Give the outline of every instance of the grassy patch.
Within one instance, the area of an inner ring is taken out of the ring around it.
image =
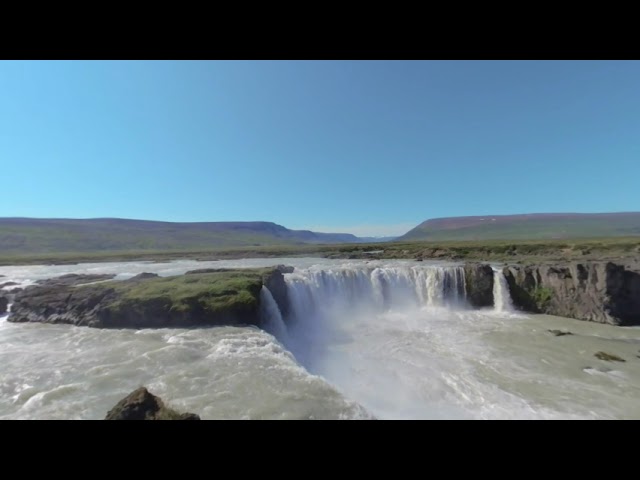
[[[551,300],[553,296],[553,290],[547,287],[536,287],[531,293],[531,295],[539,309],[543,310],[547,307]]]
[[[167,306],[171,311],[180,312],[187,312],[195,309],[213,313],[238,309],[245,310],[257,307],[262,281],[262,277],[270,269],[254,269],[252,270],[237,270],[200,274],[184,275],[173,277],[155,278],[131,284],[126,282],[121,283],[109,282],[108,287],[114,287],[122,293],[122,297],[112,306],[116,311],[120,308],[133,308],[137,305],[145,305],[154,304],[160,306]]]

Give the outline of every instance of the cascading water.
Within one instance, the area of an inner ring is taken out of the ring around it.
[[[332,418],[490,418],[494,419],[517,418],[640,418],[637,387],[640,383],[640,363],[633,363],[640,340],[639,330],[539,315],[496,314],[495,310],[464,308],[466,295],[464,269],[401,261],[345,261],[313,258],[291,258],[206,262],[178,261],[167,264],[129,263],[12,267],[0,267],[1,276],[24,285],[68,273],[115,273],[124,278],[146,271],[166,276],[204,267],[219,268],[269,267],[275,264],[292,265],[295,272],[284,275],[288,299],[284,316],[266,287],[260,294],[263,331],[238,326],[200,329],[96,329],[56,325],[14,324],[0,318],[0,418],[104,418],[105,412],[132,389],[144,384],[181,411],[193,411],[205,418]],[[496,309],[508,306],[508,289],[504,277],[495,272]],[[613,365],[593,357],[596,351],[610,352],[628,360]],[[556,339],[547,329],[571,330],[574,335]]]
[[[494,308],[495,312],[509,312],[513,311],[513,306],[507,281],[502,271],[494,268],[494,282],[493,286]]]
[[[419,307],[430,306],[463,306],[465,299],[465,284],[464,269],[460,267],[413,267],[349,268],[316,270],[312,268],[299,270],[284,277],[287,282],[293,320],[313,315],[319,310],[355,307],[368,307],[377,310],[410,305]]]
[[[298,269],[284,276],[289,300],[289,313],[285,319],[288,330],[286,338],[275,335],[283,344],[288,347],[300,362],[311,370],[326,353],[327,346],[349,340],[344,333],[345,323],[355,319],[371,318],[385,312],[434,307],[449,309],[464,307],[466,303],[464,268],[457,266],[446,267],[432,266],[368,267],[360,265],[346,265],[336,268],[316,268]]]
[[[288,343],[288,333],[286,325],[283,320],[278,306],[269,289],[265,286],[263,286],[260,293],[260,298],[261,312],[260,312],[263,329],[277,338],[283,343]]]

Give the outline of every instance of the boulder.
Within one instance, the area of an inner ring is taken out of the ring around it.
[[[164,402],[158,397],[152,394],[145,387],[141,387],[136,390],[120,401],[106,415],[105,420],[201,420],[198,415],[191,413],[180,413],[164,405]]]
[[[626,362],[627,361],[617,355],[606,353],[608,352],[599,351],[594,354],[595,357],[601,360],[606,361]]]
[[[573,335],[573,333],[568,331],[564,331],[556,329],[549,329],[548,332],[552,333],[555,337],[562,336]]]

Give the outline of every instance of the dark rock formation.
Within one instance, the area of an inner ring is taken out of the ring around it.
[[[594,354],[595,357],[601,360],[607,361],[626,362],[626,360],[616,355],[607,353],[602,351],[599,351]]]
[[[555,337],[562,336],[573,335],[573,333],[568,331],[563,331],[555,329],[549,329],[548,332],[552,333]]]
[[[75,325],[104,326],[101,317],[103,309],[110,303],[116,301],[118,297],[114,288],[97,288],[97,286],[73,287],[66,285],[47,285],[43,286],[29,286],[16,295],[8,321],[15,322],[70,323]]]
[[[3,300],[0,300],[0,314],[6,313],[7,306],[14,302],[15,296],[17,293],[23,290],[22,288],[13,288],[15,289],[0,291],[0,298],[4,298],[7,303],[3,311],[2,306]]]
[[[285,319],[289,312],[289,303],[287,289],[283,274],[286,273],[291,273],[294,271],[294,267],[279,265],[275,267],[275,269],[268,273],[263,278],[263,284],[268,288],[277,304],[283,317]]]
[[[609,262],[589,262],[563,265],[518,265],[505,267],[503,271],[508,283],[514,306],[525,311],[548,314],[615,325],[640,325],[640,272],[630,267]]]
[[[106,415],[105,420],[201,420],[198,415],[191,413],[185,413],[181,414],[166,406],[160,398],[152,394],[146,388],[142,387],[136,390],[123,399],[113,408]]]
[[[0,284],[0,289],[5,287],[19,285],[19,283],[11,281],[9,282],[5,282]]]
[[[482,307],[493,306],[494,303],[493,292],[494,272],[490,265],[482,264],[475,264],[471,263],[464,266],[465,276],[465,284],[467,299],[470,305],[474,307]]]
[[[36,281],[35,283],[42,286],[74,286],[112,279],[117,275],[114,274],[66,274],[58,277]]]
[[[268,288],[277,304],[283,316],[287,314],[289,309],[289,305],[286,284],[284,280],[283,274],[288,273],[292,273],[295,267],[282,265],[277,265],[269,270],[263,277],[263,284]],[[227,272],[234,271],[234,269],[224,268],[214,269],[216,268],[207,268],[188,271],[184,274],[187,275],[212,273]]]
[[[282,300],[282,290],[287,291],[280,270],[272,269],[242,269],[202,274],[194,274],[171,277],[159,277],[147,274],[139,275],[129,280],[104,282],[93,285],[75,286],[64,284],[48,284],[28,287],[16,295],[8,321],[15,322],[69,323],[76,325],[103,328],[148,328],[232,325],[259,325],[260,319],[259,311],[260,293],[263,284],[268,284]]]
[[[8,298],[4,296],[0,296],[0,315],[4,315],[7,311],[9,300]]]
[[[280,265],[275,266],[275,269],[279,271],[284,274],[285,273],[293,273],[295,269],[293,266],[288,266],[280,264]]]

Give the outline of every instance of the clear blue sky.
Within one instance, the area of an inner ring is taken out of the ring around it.
[[[640,62],[437,61],[411,62],[320,61],[254,62],[106,62],[24,62],[0,61],[0,177],[3,183],[0,216],[58,217],[117,217],[177,221],[270,220],[289,227],[352,232],[361,235],[400,234],[429,217],[567,211],[573,212],[640,211]]]

